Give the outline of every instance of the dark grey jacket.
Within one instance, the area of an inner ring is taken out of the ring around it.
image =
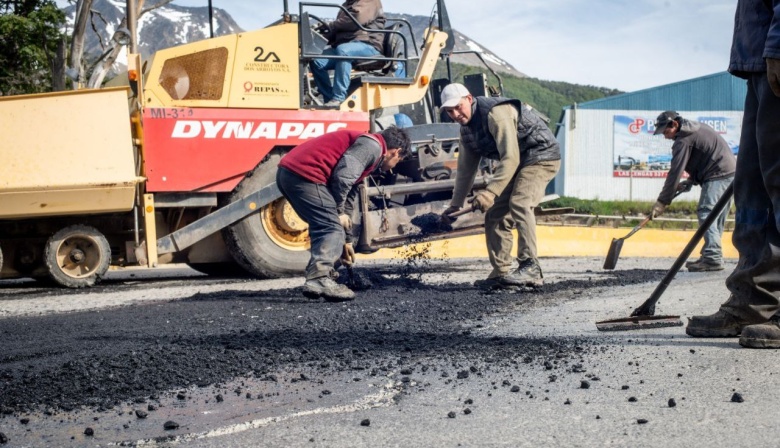
[[[692,181],[697,185],[712,180],[725,178],[734,175],[736,167],[736,159],[727,143],[716,131],[706,124],[690,120],[682,119],[680,129],[675,138],[672,148],[672,157],[671,166],[662,190],[657,200],[666,205],[670,204],[674,196],[677,186],[684,171],[688,172]]]
[[[780,0],[739,0],[736,11],[734,33],[729,68],[729,72],[738,77],[747,78],[749,73],[766,72],[766,66],[764,58],[780,59]]]

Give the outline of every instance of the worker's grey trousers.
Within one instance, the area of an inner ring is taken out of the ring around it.
[[[736,212],[733,242],[739,253],[738,265],[725,282],[732,295],[721,308],[725,311],[751,322],[764,322],[780,310],[780,100],[770,89],[765,73],[755,73],[749,78],[734,185]]]
[[[504,275],[510,271],[513,261],[511,254],[513,243],[512,227],[516,227],[518,232],[517,257],[521,262],[527,259],[537,259],[537,249],[536,226],[534,208],[544,196],[546,186],[554,178],[560,167],[560,160],[539,162],[519,169],[504,191],[496,198],[493,206],[487,211],[485,219],[485,229],[486,243],[490,262],[493,268],[489,278]]]
[[[277,186],[302,220],[309,224],[309,234],[311,242],[311,257],[306,269],[305,276],[307,280],[331,275],[334,269],[334,263],[340,258],[345,242],[345,232],[340,223],[337,211],[337,205],[327,186],[311,182],[280,166],[277,172]]]
[[[720,264],[722,263],[722,241],[721,241],[726,219],[732,202],[730,200],[717,219],[712,223],[703,236],[704,243],[701,252],[701,259]],[[718,201],[732,182],[734,176],[730,176],[725,178],[709,180],[704,182],[701,187],[702,189],[697,208],[698,223],[701,226],[707,218]]]

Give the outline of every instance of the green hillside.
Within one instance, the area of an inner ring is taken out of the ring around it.
[[[520,78],[506,74],[500,74],[504,89],[504,96],[518,99],[529,104],[550,118],[550,127],[554,128],[563,108],[572,104],[583,102],[623,93],[619,90],[600,87],[572,84],[566,82],[541,80],[534,78]],[[488,74],[488,86],[498,87],[498,81],[493,75],[478,67],[456,64],[452,64],[452,73],[454,82],[462,82],[463,76],[483,72]],[[434,78],[446,77],[446,67],[437,67]]]

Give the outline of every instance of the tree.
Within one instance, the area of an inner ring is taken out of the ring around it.
[[[55,83],[53,74],[62,71],[66,36],[61,31],[65,22],[65,16],[52,0],[0,0],[0,95],[6,95],[47,92],[61,85],[59,81]]]

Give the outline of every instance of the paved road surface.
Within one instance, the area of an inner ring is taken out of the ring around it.
[[[594,321],[625,316],[646,299],[673,259],[621,259],[615,272],[601,271],[602,258],[543,259],[547,285],[540,291],[484,295],[468,285],[488,272],[485,260],[372,265],[367,274],[375,275],[375,288],[359,293],[358,300],[344,305],[302,300],[296,288],[301,280],[210,279],[188,271],[165,271],[163,278],[119,277],[89,291],[64,291],[27,282],[0,282],[0,412],[0,429],[11,446],[105,446],[118,443],[128,445],[226,447],[263,446],[306,447],[449,446],[777,446],[778,427],[774,403],[780,398],[773,378],[780,374],[775,352],[741,349],[734,339],[694,339],[686,336],[682,327],[619,333],[598,333]],[[723,283],[728,271],[717,273],[680,273],[659,303],[658,313],[687,316],[713,312],[726,295]],[[164,430],[166,421],[176,421],[178,429]],[[732,402],[735,391],[745,399],[743,403]]]

